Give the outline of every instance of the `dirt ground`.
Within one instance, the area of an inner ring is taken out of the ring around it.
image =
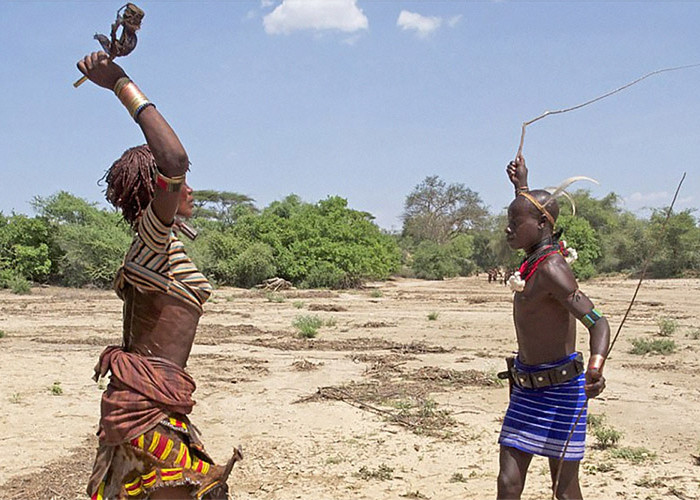
[[[228,288],[218,289],[205,310],[188,368],[198,384],[192,420],[200,427],[209,452],[220,461],[226,460],[234,446],[241,445],[246,459],[235,467],[229,482],[234,499],[478,499],[494,497],[498,460],[498,435],[509,392],[494,376],[504,365],[502,358],[515,349],[510,292],[500,284],[488,284],[484,275],[438,282],[400,279],[349,291],[294,290],[272,293]],[[0,291],[0,443],[4,451],[0,474],[0,499],[73,498],[81,497],[93,457],[101,391],[89,377],[102,347],[120,340],[121,303],[111,291],[47,288],[34,288],[27,297]],[[608,390],[590,404],[590,413],[604,416],[604,423],[589,429],[586,457],[581,464],[581,481],[585,498],[700,499],[700,324],[700,280],[650,280],[645,282],[606,368]],[[599,279],[581,285],[616,330],[635,288],[635,280]],[[630,354],[632,339],[660,340],[658,321],[663,318],[674,318],[679,324],[669,338],[676,343],[676,351],[668,355]],[[548,498],[549,478],[546,459],[534,458],[523,498]],[[324,322],[315,339],[301,339],[292,324],[298,316],[316,316]],[[617,446],[602,450],[595,433],[612,435],[622,433]],[[579,327],[579,348],[588,354],[586,329]]]

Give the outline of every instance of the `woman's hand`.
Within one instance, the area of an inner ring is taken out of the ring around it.
[[[510,180],[513,184],[516,190],[523,188],[527,188],[527,183],[528,171],[525,165],[525,161],[523,156],[520,154],[516,156],[515,160],[509,163],[506,169],[507,174]]]
[[[78,69],[94,83],[99,86],[107,89],[112,90],[119,78],[127,76],[123,69],[117,64],[113,62],[105,52],[102,51],[98,52],[94,52],[86,56],[81,60],[77,64]]]

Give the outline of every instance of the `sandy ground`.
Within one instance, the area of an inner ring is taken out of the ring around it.
[[[225,461],[234,445],[242,445],[246,459],[236,466],[229,482],[234,499],[454,499],[494,497],[498,460],[497,438],[509,391],[493,377],[503,366],[502,358],[515,349],[511,312],[511,294],[501,285],[488,284],[484,277],[437,282],[400,279],[353,291],[287,291],[276,294],[229,288],[219,289],[205,310],[188,368],[198,383],[192,420],[198,425],[211,455]],[[121,303],[111,291],[35,288],[28,297],[0,290],[0,444],[5,454],[0,466],[0,498],[75,498],[81,496],[93,457],[101,391],[89,376],[103,346],[119,342]],[[623,433],[617,448],[601,449],[589,427],[587,455],[581,465],[581,482],[586,498],[700,498],[700,365],[699,280],[646,281],[606,369],[609,389],[589,406],[592,414],[605,416],[605,426]],[[637,282],[605,278],[581,286],[617,328]],[[658,339],[658,318],[676,318],[675,352],[668,355],[631,355],[631,338]],[[523,498],[547,498],[550,492],[546,459],[534,458]],[[299,315],[314,315],[325,321],[316,339],[300,339],[292,323]],[[579,347],[587,354],[586,329],[579,327]],[[629,448],[645,448],[625,457]]]

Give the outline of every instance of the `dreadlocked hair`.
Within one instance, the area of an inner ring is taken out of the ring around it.
[[[105,174],[101,180],[106,181],[107,185],[105,193],[107,201],[115,207],[120,209],[125,220],[133,226],[154,196],[154,175],[157,169],[155,159],[148,145],[144,144],[126,150],[119,159],[115,161]]]

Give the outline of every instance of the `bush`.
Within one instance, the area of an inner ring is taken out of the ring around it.
[[[319,262],[316,266],[312,267],[308,272],[305,278],[301,284],[303,288],[346,288],[361,284],[358,282],[353,282],[351,278],[341,269],[332,263],[326,262]]]
[[[312,338],[316,337],[318,330],[323,324],[323,320],[317,316],[313,315],[308,315],[306,316],[297,316],[292,324],[299,332],[299,336],[303,338]]]
[[[118,221],[114,215],[110,222],[98,223],[92,223],[87,225],[67,224],[59,226],[58,233],[56,239],[64,254],[59,263],[59,270],[58,274],[60,284],[68,286],[76,286],[93,285],[104,288],[111,286],[116,272],[121,265],[128,249],[132,238],[125,223]]]
[[[418,245],[413,256],[412,268],[417,278],[435,280],[441,280],[447,277],[453,277],[459,275],[460,269],[459,263],[452,256],[447,245],[443,245],[430,241],[423,241]]]
[[[449,277],[471,275],[476,269],[476,265],[473,259],[474,247],[474,239],[470,235],[459,234],[443,245],[432,241],[422,241],[417,247],[413,255],[412,268],[417,278],[426,279],[435,279],[439,280]]]
[[[115,273],[120,266],[132,240],[132,234],[129,226],[118,213],[99,208],[94,204],[65,192],[60,192],[47,198],[35,198],[34,205],[40,215],[51,224],[55,243],[60,252],[57,261],[56,279],[61,285],[74,286],[93,285],[101,287],[111,286]]]
[[[202,245],[201,270],[206,275],[210,275],[218,284],[249,288],[275,275],[276,270],[271,248],[263,243],[246,240],[236,235],[235,230],[231,228],[224,231],[210,231],[203,239]]]
[[[594,428],[593,433],[597,441],[597,446],[601,449],[607,449],[613,447],[615,447],[622,437],[622,433],[610,427],[606,427],[602,425],[600,425]]]
[[[676,348],[676,345],[674,341],[669,339],[655,339],[650,341],[641,338],[631,339],[633,347],[629,352],[632,354],[636,354],[641,355],[649,353],[654,354],[661,354],[666,355],[674,352]]]
[[[253,243],[236,258],[233,268],[234,275],[236,276],[235,283],[239,286],[247,288],[251,287],[275,275],[275,266],[271,248],[265,244],[257,242]]]
[[[639,463],[648,460],[652,460],[657,457],[655,453],[643,447],[622,447],[609,451],[612,457],[626,460],[635,463]]]
[[[16,294],[21,295],[29,294],[31,291],[31,283],[21,275],[17,274],[9,279],[7,283],[8,287],[12,292]]]
[[[13,215],[9,217],[5,217],[0,214],[0,271],[10,272],[14,275],[33,281],[45,281],[49,276],[53,268],[52,254],[57,254],[49,223],[41,218],[31,218],[24,215]]]
[[[194,244],[203,272],[210,274],[220,283],[250,286],[272,276],[278,276],[301,286],[312,287],[343,288],[355,286],[367,279],[385,279],[399,267],[399,251],[395,241],[379,229],[372,221],[372,215],[347,208],[347,201],[338,197],[331,197],[316,204],[304,203],[294,194],[281,201],[274,202],[260,213],[249,211],[240,215],[233,225],[216,224],[208,220],[205,241]]]
[[[664,337],[668,337],[675,333],[678,327],[677,321],[671,318],[662,317],[658,319],[657,324],[659,328],[658,335]]]
[[[567,243],[567,246],[575,249],[578,256],[577,260],[572,263],[572,269],[577,279],[581,280],[585,280],[594,276],[596,272],[594,264],[601,254],[599,239],[595,231],[587,220],[583,218],[563,215],[559,217],[557,224],[564,229],[563,238]]]

